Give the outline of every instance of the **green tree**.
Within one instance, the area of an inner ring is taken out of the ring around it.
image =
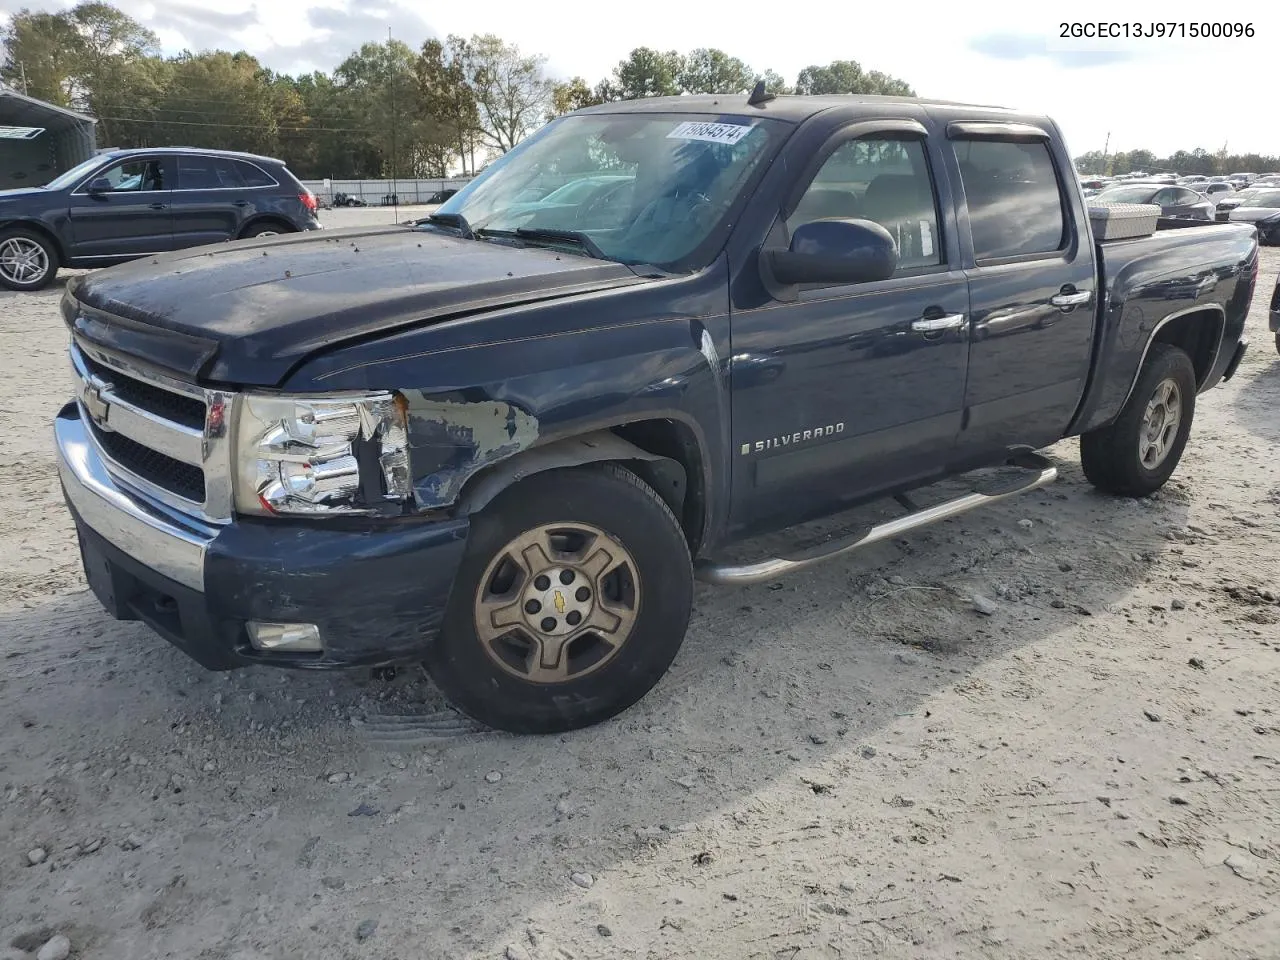
[[[681,93],[680,80],[684,59],[677,51],[660,52],[647,47],[640,47],[632,50],[629,55],[614,68],[612,78],[603,82],[598,90],[602,100],[621,100],[660,96],[673,96]]]
[[[574,77],[568,81],[555,84],[552,89],[551,106],[547,116],[547,120],[590,106],[604,102],[596,90],[590,87],[582,77]]]
[[[860,64],[853,60],[838,60],[826,65],[812,65],[801,70],[796,82],[796,92],[803,95],[844,94],[876,94],[906,96],[915,96],[914,91],[906,82],[878,71],[865,72]]]
[[[3,46],[3,57],[0,61],[0,78],[16,89],[24,90],[31,96],[63,106],[71,106],[75,74],[79,62],[76,52],[79,39],[69,18],[63,13],[51,14],[31,11],[24,8],[13,15],[0,33],[0,42]]]
[[[552,83],[544,74],[545,57],[524,55],[516,45],[506,43],[495,35],[472,36],[470,43],[471,71],[469,79],[479,114],[479,127],[483,142],[500,153],[510,150],[542,122],[552,102]]]
[[[449,47],[434,39],[423,44],[415,66],[419,97],[424,113],[435,121],[449,137],[449,150],[436,149],[435,163],[442,176],[454,154],[462,160],[465,172],[469,143],[479,125],[478,111],[474,93],[468,82],[467,69],[468,46],[462,38],[450,37]]]
[[[754,86],[755,74],[745,62],[718,49],[712,48],[697,48],[682,58],[676,79],[682,91],[691,94],[731,94],[747,92]]]

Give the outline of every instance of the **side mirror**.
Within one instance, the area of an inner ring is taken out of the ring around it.
[[[769,271],[778,282],[788,285],[806,283],[858,283],[889,279],[896,270],[899,256],[896,244],[887,230],[875,222],[858,219],[829,219],[805,223],[795,229],[788,250],[763,250]]]
[[[112,192],[113,186],[110,180],[105,177],[101,177],[93,179],[89,184],[87,190],[90,195],[97,195]]]

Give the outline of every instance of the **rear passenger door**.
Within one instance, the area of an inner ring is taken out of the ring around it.
[[[802,284],[753,309],[735,309],[732,318],[732,423],[734,456],[732,522],[738,531],[778,528],[838,509],[841,505],[945,470],[960,425],[967,356],[968,291],[953,240],[953,224],[942,214],[935,182],[938,149],[918,122],[897,120],[855,124],[833,136],[808,163],[764,245],[785,248],[798,225],[827,218],[869,219],[891,232],[901,253],[895,275],[887,280],[853,284]]]
[[[971,304],[971,333],[964,421],[958,453],[981,461],[1013,445],[1044,446],[1061,438],[1082,397],[1091,364],[1096,298],[1095,266],[1087,232],[1079,230],[1065,191],[1072,175],[1069,158],[1054,149],[1047,132],[1029,126],[994,123],[951,123],[947,131],[964,194],[958,210],[966,256]]]
[[[178,181],[173,196],[174,224],[174,244],[176,249],[229,240],[238,235],[240,225],[247,215],[250,202],[247,198],[245,184],[234,159],[209,155],[179,155],[177,162]]]

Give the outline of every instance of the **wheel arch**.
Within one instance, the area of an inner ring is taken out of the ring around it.
[[[52,246],[58,258],[60,266],[65,266],[67,262],[67,257],[61,241],[53,230],[46,225],[38,221],[28,220],[10,220],[0,224],[0,233],[12,229],[19,229],[38,234],[47,240]]]
[[[693,555],[704,540],[707,520],[706,473],[703,454],[692,429],[673,418],[630,422],[528,448],[482,470],[466,481],[457,500],[456,509],[461,516],[479,512],[506,488],[530,476],[551,470],[611,462],[625,464],[655,489],[679,520]]]
[[[1218,305],[1211,303],[1171,314],[1160,320],[1148,341],[1146,351],[1155,343],[1166,343],[1181,349],[1190,356],[1196,374],[1197,390],[1203,389],[1216,363],[1222,344],[1225,328],[1225,309]]]

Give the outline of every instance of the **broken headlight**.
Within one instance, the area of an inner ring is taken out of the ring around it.
[[[379,513],[408,500],[412,492],[407,447],[406,412],[403,399],[393,393],[323,397],[249,394],[243,396],[237,423],[235,501],[238,512],[259,515],[288,514]]]

